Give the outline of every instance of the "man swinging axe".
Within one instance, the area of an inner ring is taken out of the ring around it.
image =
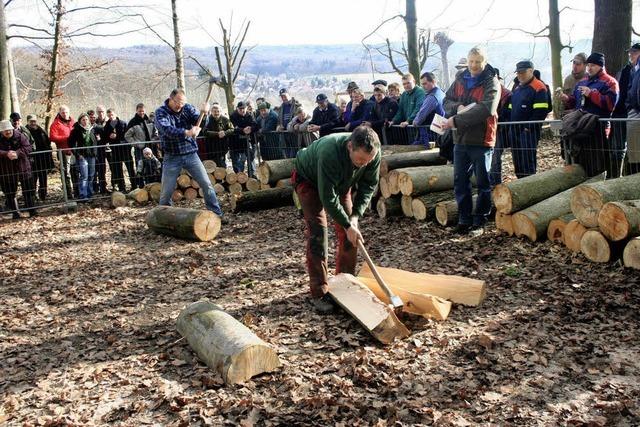
[[[359,126],[350,133],[338,133],[325,136],[316,141],[308,147],[298,152],[291,180],[302,206],[306,228],[306,263],[309,276],[313,307],[322,314],[332,312],[334,305],[328,293],[328,248],[327,213],[334,221],[337,240],[336,267],[336,274],[343,273],[355,274],[358,240],[363,240],[357,223],[369,204],[379,180],[379,170],[381,158],[380,142],[375,132],[369,127]],[[351,192],[357,185],[357,191],[352,201]]]

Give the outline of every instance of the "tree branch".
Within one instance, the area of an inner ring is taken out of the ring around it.
[[[163,42],[168,45],[171,49],[174,49],[174,45],[161,36],[146,20],[143,15],[140,15],[140,17],[143,21],[146,26],[146,28],[152,32],[157,37]]]
[[[53,34],[48,30],[40,28],[36,28],[28,25],[20,24],[12,24],[8,25],[8,28],[14,28],[12,27],[28,29],[33,31],[38,32],[44,33],[48,35],[53,36]]]

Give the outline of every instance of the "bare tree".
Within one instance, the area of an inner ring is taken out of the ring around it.
[[[448,49],[455,42],[444,32],[437,32],[434,36],[434,43],[439,46],[442,64],[442,69],[443,83],[445,88],[449,87],[450,83],[450,76],[448,60]]]
[[[604,53],[606,60],[606,68],[609,73],[615,76],[618,71],[624,67],[628,60],[625,51],[631,43],[632,25],[632,0],[594,0],[595,7],[594,14],[594,29],[592,45],[592,51]]]
[[[10,86],[9,79],[8,67],[1,65],[8,63],[8,45],[6,32],[5,9],[4,1],[0,0],[0,119],[7,119],[11,111]]]

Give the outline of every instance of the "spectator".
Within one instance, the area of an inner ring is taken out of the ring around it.
[[[288,124],[293,117],[297,108],[300,107],[300,103],[290,96],[286,88],[282,88],[279,92],[280,97],[282,101],[281,105],[278,112],[278,124],[277,131],[285,131]]]
[[[340,119],[339,123],[340,127],[344,127],[345,123],[345,116],[348,104],[347,100],[341,99],[340,98],[339,111],[340,114],[339,119]]]
[[[76,159],[76,163],[79,173],[79,198],[82,200],[89,200],[93,195],[93,189],[91,184],[95,173],[95,160],[97,153],[97,140],[92,129],[93,127],[90,122],[88,114],[82,113],[79,117],[72,130],[69,139],[69,147],[74,149],[73,153]]]
[[[48,174],[54,167],[54,165],[51,148],[51,143],[45,130],[38,125],[36,116],[32,115],[27,115],[27,126],[35,142],[35,150],[31,154],[32,158],[33,186],[35,192],[37,183],[38,189],[39,200],[44,201],[47,195],[47,182]]]
[[[438,135],[428,129],[432,122],[436,113],[444,117],[446,116],[443,105],[445,94],[437,85],[437,81],[435,75],[430,72],[425,72],[421,77],[421,86],[426,94],[418,112],[413,120],[413,126],[423,126],[418,129],[418,137],[414,144],[423,145],[429,149],[429,142],[437,139]]]
[[[424,90],[422,88],[415,85],[415,81],[413,75],[409,73],[402,76],[402,82],[404,91],[399,100],[399,108],[393,120],[393,124],[397,124],[403,127],[405,127],[411,124],[415,118],[424,100],[425,94]]]
[[[17,189],[19,183],[21,186],[26,209],[30,216],[35,216],[36,212],[34,208],[33,193],[33,184],[31,174],[31,165],[29,157],[32,148],[26,136],[19,131],[13,128],[11,121],[4,120],[0,122],[0,188],[5,195],[6,199],[6,207],[8,211],[11,211],[14,219],[20,218],[16,198]]]
[[[617,81],[605,72],[605,57],[602,53],[593,52],[587,59],[587,77],[578,82],[572,95],[563,95],[563,101],[571,108],[579,109],[598,116],[602,119],[610,118],[618,99],[619,89]],[[619,160],[620,153],[610,147],[608,139],[610,124],[602,121],[592,141],[581,147],[583,157],[579,162],[585,169],[588,176],[594,176],[606,171],[608,177],[619,177],[621,168]]]
[[[457,73],[454,83],[447,89],[444,105],[448,118],[444,128],[453,129],[454,147],[454,191],[459,213],[459,222],[455,232],[467,235],[471,230],[474,235],[481,235],[491,210],[491,191],[489,179],[492,151],[496,139],[497,111],[500,99],[500,84],[493,68],[487,62],[487,56],[483,49],[475,47],[468,52],[468,69]],[[476,177],[478,197],[474,211],[471,190],[471,177],[473,173]]]
[[[146,114],[144,103],[139,103],[136,107],[136,113],[127,125],[127,130],[124,137],[126,142],[130,144],[134,150],[134,158],[137,165],[142,159],[142,152],[145,147],[149,147],[154,153],[154,158],[157,154],[157,144],[150,142],[157,139],[157,134],[153,122]],[[136,179],[138,188],[143,188],[144,184],[140,179]]]
[[[307,129],[311,120],[311,116],[307,113],[303,107],[299,107],[296,111],[296,114],[287,127],[287,131],[294,134],[296,137],[295,146],[287,147],[288,153],[288,157],[295,157],[299,149],[308,146],[318,138],[318,134],[314,132],[311,132]]]
[[[320,137],[330,134],[332,130],[340,125],[340,112],[339,107],[334,104],[329,102],[328,97],[322,93],[316,96],[317,107],[313,111],[311,120],[308,129],[311,132],[319,132]]]
[[[617,157],[621,164],[625,164],[624,157],[627,150],[627,123],[623,120],[628,118],[627,109],[627,100],[631,79],[635,64],[634,55],[640,52],[640,43],[637,43],[639,50],[635,53],[632,45],[626,52],[629,57],[629,62],[617,73],[616,78],[620,91],[618,100],[612,114],[612,118],[619,119],[612,122],[611,136],[611,143],[612,149],[623,154]],[[627,174],[629,169],[627,165]]]
[[[104,127],[103,134],[105,139],[109,142],[112,151],[110,165],[112,186],[114,190],[117,186],[120,192],[127,192],[124,175],[123,163],[127,170],[131,190],[137,187],[134,165],[131,153],[131,145],[126,143],[125,136],[127,124],[116,116],[116,112],[112,107],[107,110],[107,121]]]
[[[397,112],[398,108],[398,103],[387,95],[386,87],[381,85],[375,85],[373,92],[373,96],[375,103],[373,110],[372,117],[369,124],[378,135],[380,140],[384,141],[387,139],[383,137],[383,127],[388,126]]]
[[[630,71],[630,80],[627,92],[626,105],[628,119],[627,126],[628,150],[628,156],[627,160],[628,166],[628,174],[640,173],[640,43],[635,43],[629,50],[629,57],[632,68]]]
[[[359,87],[354,81],[350,81],[347,86],[346,91],[350,99],[345,108],[342,119],[343,121],[343,125],[345,125],[351,121],[350,117],[352,110],[353,94],[354,90],[360,89]]]
[[[92,120],[92,115],[89,111],[89,117],[90,121],[93,125],[93,132],[96,138],[97,143],[95,167],[95,174],[92,186],[94,193],[108,194],[106,175],[107,165],[111,160],[111,153],[112,153],[108,138],[104,137],[103,133],[106,120],[106,108],[102,105],[97,105],[95,115]]]
[[[384,87],[385,93],[387,89],[387,81],[382,79],[379,79],[372,82],[372,86],[375,88],[376,86],[380,86]],[[369,98],[371,102],[376,102],[375,95],[373,95]]]
[[[205,142],[205,155],[203,159],[209,159],[214,161],[218,167],[227,167],[226,160],[226,156],[229,149],[229,139],[234,135],[234,127],[229,118],[222,115],[220,104],[214,103],[211,107],[211,113],[206,125],[205,132],[206,139]]]
[[[187,103],[186,95],[183,89],[174,89],[162,106],[156,110],[155,119],[155,126],[159,133],[161,148],[163,154],[162,177],[162,187],[160,201],[160,205],[172,205],[171,197],[176,185],[176,181],[183,168],[187,170],[203,191],[206,208],[221,217],[223,225],[228,222],[223,216],[215,191],[207,173],[198,155],[198,148],[195,138],[201,130],[196,124],[200,115],[193,105]],[[202,103],[201,112],[208,114],[209,110],[209,103]]]
[[[572,95],[577,83],[587,77],[586,67],[587,55],[582,52],[575,55],[572,61],[572,72],[564,80],[562,89],[562,93],[566,95]],[[563,104],[563,115],[569,114],[572,110],[565,101]]]
[[[455,66],[456,70],[457,70],[456,73],[458,73],[462,71],[467,70],[468,66],[467,58],[466,57],[462,57]]]
[[[143,157],[138,161],[136,169],[139,181],[141,181],[144,186],[151,183],[161,182],[161,163],[153,153],[152,149],[146,146],[143,150]]]
[[[400,86],[399,84],[394,82],[388,85],[388,97],[393,100],[397,103],[399,102],[401,94],[400,93]]]
[[[14,112],[10,114],[10,119],[14,128],[14,129],[18,130],[24,134],[27,138],[33,149],[35,148],[35,142],[28,128],[23,125],[21,116],[18,112]]]
[[[51,124],[50,131],[50,138],[51,142],[55,143],[59,154],[62,149],[62,153],[60,157],[67,197],[72,199],[74,195],[78,197],[77,186],[77,170],[75,166],[75,161],[69,148],[68,139],[75,122],[70,113],[67,105],[60,105],[58,113]]]
[[[504,150],[510,146],[509,139],[509,126],[498,126],[496,133],[496,142],[493,153],[490,174],[490,178],[491,188],[502,182],[502,155]],[[494,68],[498,77],[500,84],[500,99],[498,107],[498,123],[503,122],[509,122],[511,115],[511,109],[508,107],[511,101],[511,92],[504,85],[503,80],[499,74],[499,70]]]
[[[352,100],[350,104],[351,108],[351,111],[349,115],[349,120],[345,125],[345,130],[350,131],[356,128],[364,122],[370,122],[373,118],[373,111],[375,103],[365,98],[364,94],[361,89],[354,89],[351,94]]]
[[[242,101],[237,104],[236,110],[231,115],[230,119],[234,127],[234,136],[230,143],[230,153],[233,170],[237,173],[245,170],[244,164],[247,160],[248,172],[250,177],[255,177],[255,167],[254,163],[255,151],[255,146],[252,140],[252,135],[257,129],[257,124],[251,115],[247,111],[246,104]]]

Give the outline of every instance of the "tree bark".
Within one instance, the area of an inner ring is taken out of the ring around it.
[[[273,185],[277,183],[278,180],[290,177],[294,166],[295,159],[281,159],[279,160],[263,161],[258,168],[257,175],[261,183]]]
[[[255,211],[293,205],[293,187],[284,187],[282,188],[275,188],[253,192],[248,192],[232,195],[230,200],[232,212],[242,212]]]
[[[380,218],[385,219],[394,216],[399,216],[403,214],[400,199],[397,197],[388,198],[380,197],[376,204],[376,210]]]
[[[599,230],[587,230],[582,237],[580,244],[580,249],[587,259],[593,262],[602,263],[607,263],[613,261],[621,256],[626,242],[610,242]]]
[[[254,334],[251,330],[222,310],[222,308],[207,301],[199,301],[186,307],[179,315],[176,324],[178,332],[183,336],[202,361],[206,363],[208,367],[218,372],[227,384],[241,383],[256,375],[266,372],[271,372],[281,367],[281,363],[274,349]]]
[[[640,200],[631,200],[619,202],[609,202],[604,205],[598,216],[598,226],[603,235],[612,241],[619,241],[640,235]]]
[[[179,20],[177,12],[177,0],[171,0],[172,12],[172,18],[174,37],[174,47],[173,45],[175,60],[175,67],[177,88],[184,90],[186,88],[185,83],[183,50],[182,48],[179,27]]]
[[[570,213],[550,221],[549,225],[547,229],[547,237],[549,241],[562,244],[564,243],[564,233],[566,226],[571,220],[575,219],[573,214]]]
[[[57,93],[57,87],[59,82],[58,63],[61,55],[62,45],[62,20],[64,12],[64,7],[63,0],[57,0],[57,4],[54,8],[55,12],[54,35],[53,44],[51,51],[50,65],[47,77],[47,91],[45,101],[45,129],[48,130],[53,118],[53,109],[54,103]]]
[[[435,210],[438,203],[452,199],[454,196],[453,191],[444,191],[442,192],[430,193],[413,198],[411,203],[412,207],[412,213],[414,218],[419,221],[430,220],[435,217]]]
[[[5,66],[0,66],[0,120],[4,120],[8,119],[11,112],[10,82],[8,68]],[[6,22],[4,0],[0,6],[0,65],[4,64],[8,64],[8,50],[9,48],[6,31]]]
[[[420,58],[418,40],[417,19],[416,0],[406,0],[406,9],[404,18],[407,34],[407,58],[406,56],[409,71],[414,77],[416,82],[420,81],[421,68],[420,65]]]
[[[453,189],[454,180],[453,167],[446,165],[441,166],[432,166],[397,169],[399,176],[398,180],[400,192],[404,195],[416,196],[431,192],[443,191]]]
[[[640,269],[640,237],[635,237],[628,242],[623,252],[623,262],[626,268],[627,267],[636,269]]]
[[[221,227],[221,222],[220,217],[208,210],[199,210],[166,206],[159,206],[150,210],[147,215],[146,220],[148,227],[152,230],[158,233],[185,239],[201,241],[209,241],[215,238],[219,232]]]
[[[564,47],[561,39],[560,22],[560,12],[558,8],[558,0],[549,0],[549,26],[548,35],[550,47],[553,89],[563,87],[562,64],[561,54]],[[560,118],[562,103],[558,97],[554,97],[554,104],[553,109],[555,118]]]
[[[424,145],[382,145],[381,148],[382,152],[382,156],[386,156],[395,154],[411,152],[424,151],[425,149]]]
[[[458,206],[456,200],[450,200],[446,201],[442,201],[435,204],[435,217],[438,223],[443,226],[447,226],[457,224],[458,220]],[[477,199],[477,195],[474,195],[472,201],[473,205],[475,206]]]
[[[579,165],[575,164],[549,170],[541,173],[529,176],[506,183],[497,185],[492,191],[493,201],[498,212],[509,214],[521,210],[584,182],[587,178],[584,169]]]
[[[580,185],[573,191],[571,199],[571,209],[576,218],[586,227],[591,228],[598,226],[598,215],[604,204],[611,201],[635,200],[640,198],[640,173],[619,178],[617,178],[595,183]]]
[[[391,170],[410,167],[424,166],[441,165],[446,164],[447,160],[439,156],[439,149],[414,152],[398,153],[384,156],[381,158],[380,171],[380,176],[386,176]]]
[[[583,225],[576,219],[575,219],[568,222],[564,229],[563,237],[565,246],[574,252],[580,252],[580,243],[583,236],[588,229]]]
[[[631,44],[632,20],[632,0],[594,0],[595,7],[594,12],[594,29],[592,43],[592,52],[599,52],[604,54],[606,59],[606,69],[609,75],[615,76],[627,63],[628,59],[626,51]]]
[[[357,321],[375,338],[383,344],[390,344],[396,339],[401,339],[410,335],[409,330],[398,319],[389,305],[379,300],[369,288],[352,275],[343,273],[329,278],[329,293],[336,302],[340,306]]]

